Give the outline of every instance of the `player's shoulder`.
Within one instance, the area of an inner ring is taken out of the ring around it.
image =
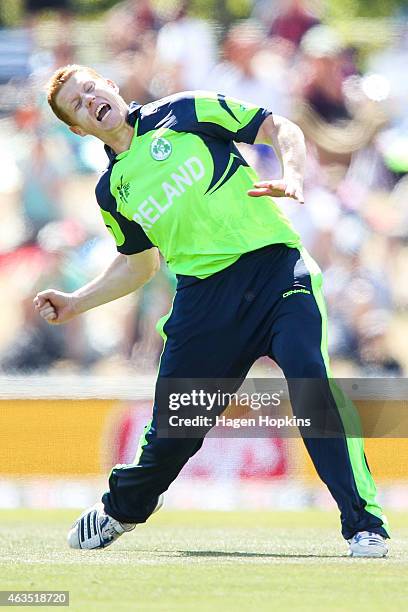
[[[182,105],[188,103],[192,100],[194,100],[195,92],[193,91],[181,91],[142,105],[140,109],[140,113],[141,117],[145,117],[153,114],[159,112],[163,108],[167,108],[171,107],[175,105]]]
[[[140,134],[163,127],[167,127],[177,131],[187,131],[193,128],[197,121],[196,110],[196,100],[205,97],[212,97],[217,95],[215,93],[202,90],[192,90],[188,91],[182,91],[145,104],[141,106],[139,115],[138,132]]]
[[[162,98],[144,105],[140,108],[140,112],[138,126],[138,134],[142,135],[150,131],[155,130],[161,127],[166,127],[176,131],[188,131],[195,119],[194,98],[194,92],[182,91]]]
[[[163,110],[175,109],[179,111],[188,109],[198,99],[206,98],[211,99],[217,99],[218,94],[216,92],[208,90],[188,90],[175,93],[164,97],[155,101],[142,105],[140,109],[140,116],[143,118],[156,114]]]

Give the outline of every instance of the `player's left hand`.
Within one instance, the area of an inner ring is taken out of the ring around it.
[[[304,203],[303,189],[300,181],[280,179],[277,180],[261,181],[254,184],[254,188],[247,192],[249,196],[255,197],[266,196],[264,195],[275,197],[286,197],[294,199],[300,203]]]

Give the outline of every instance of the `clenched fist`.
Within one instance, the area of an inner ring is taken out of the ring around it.
[[[79,314],[75,307],[75,299],[71,294],[53,290],[46,290],[37,294],[33,301],[35,307],[39,314],[43,318],[50,324],[56,325],[66,323],[78,314]]]

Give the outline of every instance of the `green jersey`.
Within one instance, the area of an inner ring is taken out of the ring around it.
[[[134,135],[128,150],[116,155],[106,146],[110,164],[99,180],[96,190],[97,199],[106,225],[113,235],[119,252],[130,255],[157,246],[173,273],[204,278],[232,265],[242,254],[271,244],[282,243],[292,247],[300,247],[300,238],[271,196],[250,197],[247,192],[259,178],[237,149],[235,142],[253,143],[263,120],[271,113],[265,109],[211,92],[183,92],[143,106],[132,103],[129,109],[128,121],[134,128]]]

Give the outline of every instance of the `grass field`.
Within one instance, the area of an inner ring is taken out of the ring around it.
[[[67,529],[78,513],[70,511],[0,511],[0,589],[5,590],[69,590],[71,610],[209,611],[324,610],[408,610],[408,514],[395,514],[390,517],[394,526],[390,558],[384,559],[351,559],[347,557],[345,543],[339,535],[336,513],[314,511],[290,512],[181,512],[161,511],[146,524],[126,535],[110,548],[100,551],[72,551],[67,548],[65,538]]]

